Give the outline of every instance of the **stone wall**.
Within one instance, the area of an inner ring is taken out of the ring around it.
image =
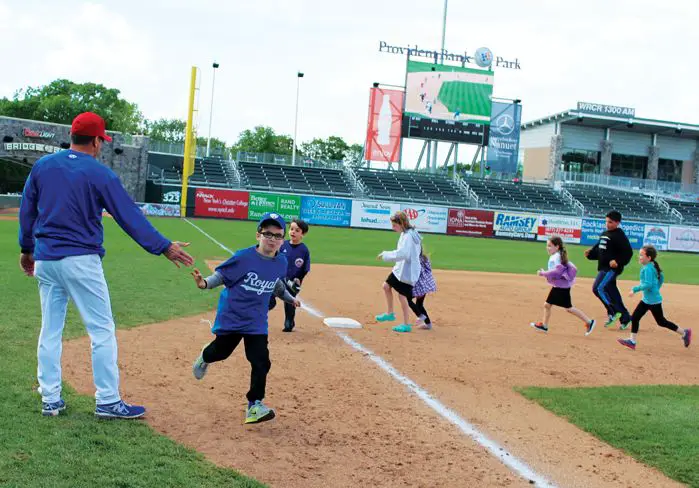
[[[4,117],[0,117],[0,160],[20,161],[32,164],[41,157],[68,148],[70,141],[70,126]],[[135,201],[144,201],[145,195],[145,186],[147,173],[148,137],[134,137],[131,144],[126,144],[122,133],[107,131],[114,141],[103,145],[100,161],[115,171],[129,194]]]

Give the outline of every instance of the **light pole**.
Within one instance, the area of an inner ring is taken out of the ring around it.
[[[215,61],[212,65],[213,69],[212,85],[211,100],[210,114],[209,127],[209,132],[207,141],[206,154],[207,159],[210,155],[211,135],[212,125],[213,109],[214,97],[215,77],[216,69],[219,68],[219,64]]]
[[[297,140],[298,113],[299,102],[300,80],[305,74],[301,72],[297,72],[297,91],[296,102],[295,121],[294,136],[293,140],[292,161],[292,165],[295,165],[296,154]]]

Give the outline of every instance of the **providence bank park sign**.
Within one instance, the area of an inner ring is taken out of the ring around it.
[[[421,57],[434,59],[435,64],[441,61],[455,61],[463,64],[470,63],[475,63],[473,56],[469,56],[468,51],[462,53],[452,53],[445,49],[441,50],[430,50],[420,49],[417,44],[413,47],[409,46],[395,46],[387,44],[385,41],[379,41],[379,52],[415,57]],[[500,56],[495,56],[493,62],[493,67],[515,69],[519,70],[521,67],[518,58],[511,60],[506,59]]]

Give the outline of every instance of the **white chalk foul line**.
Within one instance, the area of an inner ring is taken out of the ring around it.
[[[198,226],[186,218],[184,220],[188,223],[194,227],[213,242],[223,249],[231,254],[234,252],[222,244]]]
[[[482,433],[466,420],[462,418],[455,412],[447,407],[410,379],[403,375],[384,359],[353,339],[343,332],[335,331],[337,335],[349,345],[366,356],[396,380],[405,386],[443,418],[456,426],[464,433],[486,449],[494,456],[513,471],[538,486],[550,488],[557,488],[544,477],[535,472],[525,463],[505,450],[505,449]],[[219,242],[195,224],[185,218],[188,223],[196,228],[213,242],[232,254],[232,251]],[[321,312],[313,309],[312,315],[322,316]]]
[[[494,441],[486,436],[452,410],[447,407],[410,379],[403,375],[384,359],[351,338],[345,332],[336,332],[344,341],[358,351],[364,354],[392,377],[405,386],[442,417],[458,427],[463,432],[489,451],[493,455],[512,470],[538,486],[554,488],[555,486],[545,478],[535,472],[522,461],[512,455]]]

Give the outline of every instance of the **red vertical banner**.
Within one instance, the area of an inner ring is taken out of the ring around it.
[[[371,161],[398,162],[400,155],[401,131],[404,97],[404,92],[399,90],[390,90],[379,88],[371,88],[370,97],[365,159]]]

